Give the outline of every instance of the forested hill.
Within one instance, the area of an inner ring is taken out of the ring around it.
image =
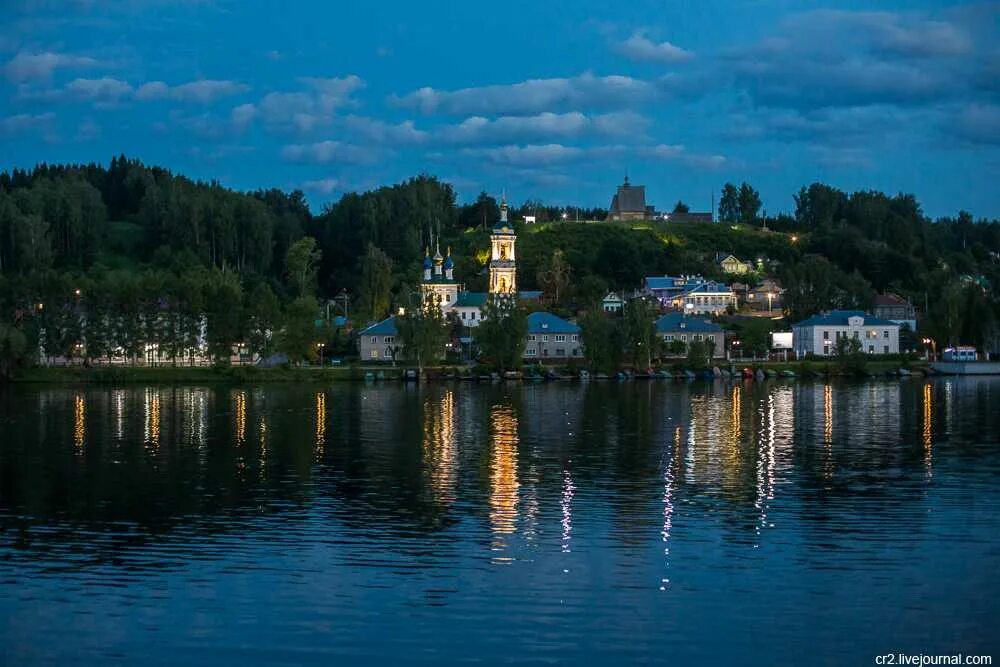
[[[271,189],[241,194],[212,183],[197,182],[122,156],[105,165],[47,165],[0,174],[0,266],[3,307],[11,312],[32,299],[55,298],[52,293],[75,281],[121,280],[159,271],[181,277],[188,273],[233,275],[242,294],[265,289],[286,304],[306,289],[323,299],[348,290],[360,320],[382,316],[394,303],[408,303],[419,278],[419,265],[431,231],[440,236],[442,252],[451,245],[458,277],[472,289],[483,289],[488,229],[498,217],[497,201],[483,194],[474,203],[458,206],[451,186],[427,175],[362,194],[349,193],[322,212],[311,212],[303,193]],[[569,311],[589,304],[607,288],[636,288],[643,275],[696,272],[717,276],[714,254],[729,251],[744,259],[766,258],[789,290],[788,305],[794,318],[835,306],[866,306],[877,291],[894,290],[929,308],[930,322],[941,339],[980,343],[996,329],[1000,280],[1000,222],[974,221],[967,213],[932,221],[923,215],[916,197],[867,191],[850,194],[816,183],[795,194],[796,214],[760,219],[761,202],[749,185],[738,190],[727,184],[719,212],[725,223],[559,223],[561,210],[530,201],[511,211],[515,221],[528,212],[550,222],[519,229],[519,279],[523,288],[550,288],[553,253],[558,250],[573,279],[552,307]],[[320,255],[316,284],[306,287],[289,267],[289,249],[302,237],[315,239]],[[601,210],[573,210],[572,218],[603,218]]]

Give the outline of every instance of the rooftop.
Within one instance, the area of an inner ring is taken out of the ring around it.
[[[528,314],[528,329],[529,333],[542,333],[575,334],[580,332],[579,327],[575,324],[550,313],[541,311]]]
[[[710,321],[697,317],[686,316],[682,313],[668,313],[656,320],[656,330],[658,333],[682,331],[720,333],[723,331],[720,326]]]
[[[390,317],[369,326],[360,332],[360,336],[371,335],[395,335],[398,333],[396,325],[396,316],[390,316]]]
[[[910,302],[897,294],[891,293],[887,293],[885,294],[880,294],[875,296],[874,303],[875,306],[911,306]]]
[[[859,317],[863,318],[863,326],[890,326],[899,327],[897,323],[882,319],[858,310],[837,310],[815,315],[800,322],[793,324],[794,327],[817,326],[829,325],[830,326],[849,326],[848,320],[853,317]]]

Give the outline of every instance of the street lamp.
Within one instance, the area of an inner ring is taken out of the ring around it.
[[[564,211],[561,216],[561,217],[563,221],[567,220],[568,217],[568,213]]]
[[[937,356],[936,349],[936,343],[934,339],[926,337],[922,339],[922,343],[926,345],[930,345],[932,352],[931,361],[935,361]]]
[[[798,236],[793,234],[790,238],[790,239],[792,243],[796,243],[797,242],[799,237]]]
[[[326,344],[321,342],[316,344],[319,352],[320,360],[320,367],[324,366],[323,365],[323,353],[325,345]]]

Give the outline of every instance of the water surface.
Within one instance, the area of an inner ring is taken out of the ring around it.
[[[0,640],[4,664],[385,664],[520,663],[633,664],[874,664],[874,656],[890,652],[990,654],[1000,661],[1000,378],[857,383],[606,383],[523,386],[431,385],[66,388],[20,387],[0,393]]]

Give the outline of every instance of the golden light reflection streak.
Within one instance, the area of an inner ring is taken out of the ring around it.
[[[454,490],[456,481],[455,458],[456,457],[454,424],[455,406],[454,393],[449,389],[444,392],[439,405],[429,398],[424,403],[424,433],[423,444],[424,464],[429,476],[430,487],[437,503],[446,504],[453,502],[455,498]]]
[[[738,385],[734,385],[732,389],[731,404],[732,408],[731,425],[730,456],[730,463],[735,465],[739,463],[739,457],[740,443],[742,432],[742,387]]]
[[[86,416],[86,407],[85,400],[82,395],[77,394],[74,399],[74,450],[77,455],[82,455],[84,450],[86,430],[85,420]]]
[[[926,383],[923,388],[923,423],[922,438],[924,450],[924,462],[928,479],[932,475],[933,433],[932,412],[933,414],[933,402],[932,389],[930,383]]]
[[[268,435],[268,426],[266,416],[262,415],[259,421],[259,425],[258,434],[260,451],[259,466],[259,476],[261,480],[266,479],[267,475],[268,443],[267,439]]]
[[[160,438],[160,397],[158,391],[151,389],[146,389],[144,396],[144,441],[146,442],[147,448],[154,452],[158,451]]]
[[[518,450],[518,420],[510,406],[494,406],[491,416],[491,427],[493,444],[490,467],[490,518],[492,530],[494,534],[493,551],[501,550],[505,545],[504,536],[515,532],[516,527],[519,484],[517,474]],[[512,560],[509,558],[494,558],[495,563]]]
[[[832,386],[826,383],[823,390],[823,441],[825,446],[824,453],[825,460],[824,467],[824,476],[829,479],[833,476],[832,442],[833,428],[833,403]]]
[[[324,392],[317,392],[315,396],[315,439],[314,454],[317,459],[321,458],[325,450],[326,436],[326,424],[327,420],[326,413],[326,397]]]
[[[245,391],[237,391],[235,394],[235,404],[234,408],[235,422],[235,438],[237,447],[245,444],[246,434],[247,406],[247,396]]]

